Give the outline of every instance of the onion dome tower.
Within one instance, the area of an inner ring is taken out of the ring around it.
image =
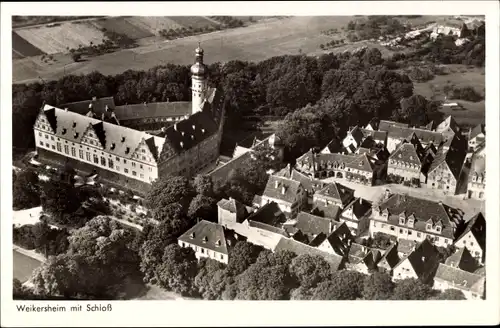
[[[192,114],[201,111],[204,99],[207,86],[207,78],[208,68],[203,62],[203,58],[204,52],[199,43],[195,51],[196,53],[196,58],[195,63],[191,66],[192,82],[192,87],[191,85],[192,93]]]

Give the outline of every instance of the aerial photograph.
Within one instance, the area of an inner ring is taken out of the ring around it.
[[[485,16],[457,15],[353,15],[349,16],[12,16],[12,101],[13,299],[21,300],[486,300],[485,123]]]

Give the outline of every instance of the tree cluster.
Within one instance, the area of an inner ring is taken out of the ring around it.
[[[446,85],[443,89],[443,90],[447,95],[450,99],[457,99],[469,101],[474,102],[478,102],[484,99],[484,97],[479,93],[471,86],[460,87],[456,87],[448,85]]]
[[[406,32],[409,28],[409,27],[402,24],[399,19],[391,16],[376,16],[374,15],[367,18],[359,19],[350,21],[347,25],[346,28],[349,33],[347,38],[352,42],[371,39],[377,39],[382,36],[393,35]]]
[[[90,299],[117,299],[126,298],[129,294],[128,287],[142,283],[142,274],[139,269],[139,255],[130,246],[135,235],[128,229],[122,226],[117,222],[105,216],[98,216],[88,222],[84,227],[74,230],[68,238],[69,243],[68,250],[64,253],[51,257],[40,267],[34,271],[31,280],[34,286],[33,290],[36,295],[47,296],[61,296],[65,298]]]
[[[23,248],[31,250],[33,249],[42,254],[46,257],[53,256],[66,252],[68,248],[69,243],[68,241],[69,233],[67,229],[53,229],[43,220],[33,225],[24,225],[18,228],[14,227],[13,230],[13,243]]]
[[[38,176],[36,172],[32,170],[24,170],[18,173],[13,170],[13,206],[14,210],[21,210],[35,207],[40,205],[40,186]]]

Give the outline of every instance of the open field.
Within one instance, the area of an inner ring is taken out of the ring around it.
[[[144,29],[131,23],[124,17],[108,17],[110,18],[97,19],[91,23],[99,29],[105,28],[106,29],[113,32],[126,35],[132,39],[139,39],[149,37],[155,35],[148,30],[149,29]]]
[[[13,251],[13,278],[18,279],[22,284],[30,278],[33,271],[41,265],[41,262],[34,259],[26,255],[20,253],[14,250]]]
[[[246,27],[225,30],[168,41],[163,41],[153,44],[99,56],[66,68],[66,74],[85,74],[97,70],[103,74],[110,75],[121,73],[129,69],[138,70],[145,70],[157,65],[170,63],[187,65],[194,62],[194,50],[200,40],[205,51],[207,63],[220,62],[226,62],[232,60],[260,61],[275,56],[290,54],[298,54],[300,49],[303,54],[319,54],[325,51],[319,51],[319,44],[328,42],[331,38],[321,34],[322,31],[332,28],[341,29],[353,18],[349,16],[298,16],[278,19],[266,19]],[[22,65],[17,64],[24,59],[14,61],[13,70],[13,83],[24,83],[34,81],[39,75],[45,80],[57,79],[63,75],[63,64],[58,63],[48,66],[41,64],[31,73]],[[145,17],[126,17],[128,21],[136,25],[142,20],[145,25],[155,30],[164,29],[168,27],[157,27]],[[334,52],[346,50],[353,45],[346,45],[345,47],[336,48]],[[358,47],[364,45],[360,43],[353,46]]]
[[[69,21],[85,19],[96,17],[100,16],[12,16],[12,27],[15,28],[39,25],[57,22]]]
[[[66,52],[68,48],[78,48],[78,45],[87,46],[92,42],[95,44],[100,44],[104,38],[104,34],[94,26],[87,22],[69,22],[51,27],[43,26],[39,27],[20,29],[16,31],[20,36],[39,49],[46,53],[51,54],[62,52]]]
[[[180,25],[186,28],[190,27],[195,28],[202,28],[208,26],[212,26],[221,25],[215,21],[205,17],[201,16],[170,16],[168,18],[174,21]]]
[[[19,54],[21,58],[25,56],[33,56],[42,55],[45,53],[33,45],[18,34],[16,32],[12,31],[12,44],[13,52]]]
[[[443,88],[447,85],[453,85],[457,87],[462,87],[471,86],[479,93],[485,95],[485,81],[484,68],[470,67],[463,65],[446,65],[451,74],[443,75],[436,75],[432,80],[421,83],[414,83],[414,93],[419,94],[433,100],[445,100],[445,94]],[[471,102],[462,100],[448,99],[451,102],[459,102],[466,110],[455,110],[447,109],[442,111],[446,114],[451,114],[457,121],[457,123],[467,125],[476,125],[485,121],[485,101],[475,102]]]
[[[145,16],[137,16],[135,17],[126,17],[125,19],[133,25],[145,30],[154,35],[158,35],[161,30],[177,29],[183,27],[182,25],[167,17]]]

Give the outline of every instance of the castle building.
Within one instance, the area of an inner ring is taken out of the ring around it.
[[[95,173],[111,184],[116,184],[139,193],[143,194],[156,179],[168,175],[192,176],[216,162],[218,158],[224,120],[224,111],[220,91],[215,88],[209,88],[207,79],[208,69],[203,62],[203,50],[199,46],[196,50],[196,61],[191,68],[192,80],[192,102],[173,102],[133,105],[115,106],[111,98],[66,104],[59,108],[46,104],[42,107],[34,125],[34,133],[39,160],[57,166],[68,164],[83,174]],[[158,130],[151,131],[152,127]]]

